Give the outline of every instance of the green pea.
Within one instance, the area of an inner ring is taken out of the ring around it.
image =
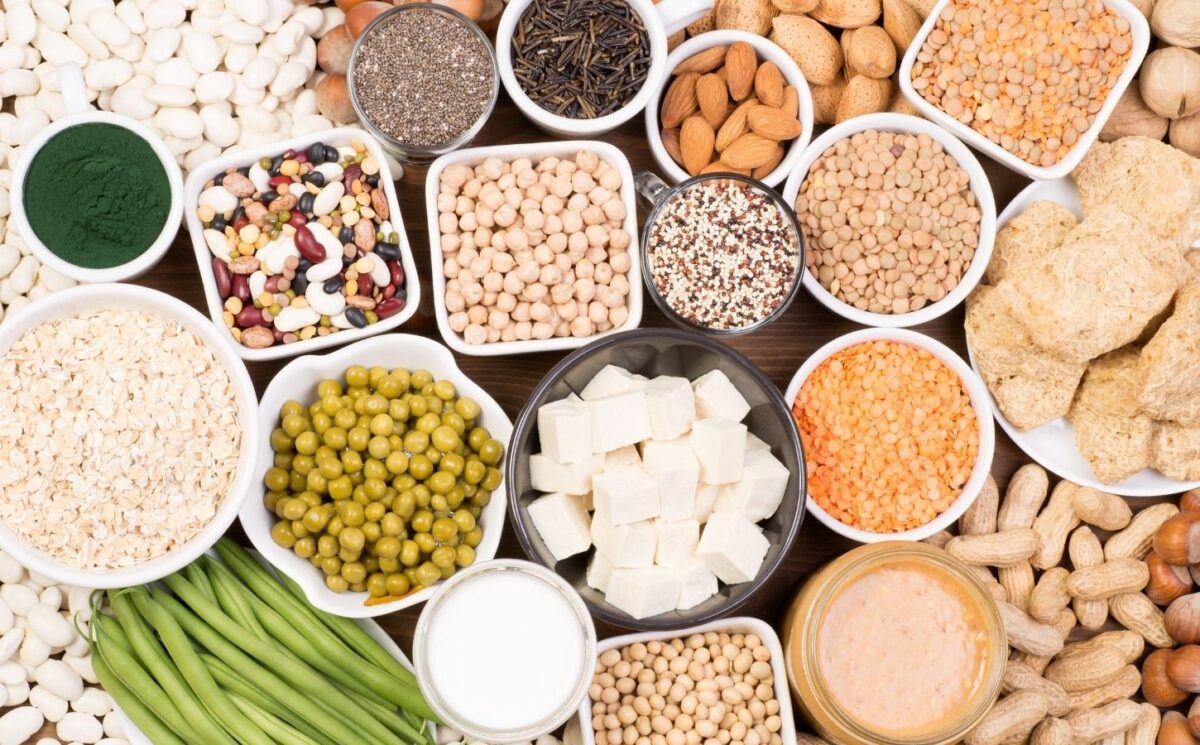
[[[348,385],[353,386],[366,386],[369,382],[369,374],[367,369],[361,365],[355,365],[348,368],[345,372],[345,378]]]
[[[336,556],[339,548],[337,540],[334,536],[326,534],[322,536],[318,539],[317,546],[318,555],[322,557],[331,557]]]
[[[431,372],[425,369],[419,369],[411,372],[411,387],[419,390],[434,382],[434,378]]]
[[[290,521],[300,520],[308,510],[308,505],[301,499],[292,498],[283,503],[281,517]]]
[[[284,470],[285,471],[290,471],[292,467],[293,459],[295,457],[293,453],[275,453],[273,457],[273,466]]]
[[[402,491],[411,489],[417,485],[416,479],[409,474],[405,473],[396,478],[393,483],[394,488],[398,491]]]
[[[321,506],[322,500],[320,496],[313,492],[305,490],[297,494],[297,498],[305,502],[305,503],[308,508]]]
[[[430,507],[437,515],[449,511],[449,503],[445,495],[439,494],[433,494],[430,499]]]
[[[289,490],[295,492],[307,490],[307,475],[315,471],[310,468],[303,476],[297,471],[293,471],[290,475]]]
[[[426,482],[430,490],[436,494],[445,495],[453,488],[455,482],[455,478],[453,474],[446,471],[439,471],[436,473],[432,474]]]
[[[448,546],[439,546],[431,553],[430,560],[436,567],[443,568],[449,566],[453,566],[456,558],[456,550]]]
[[[385,480],[390,477],[390,473],[383,461],[375,458],[369,458],[364,465],[363,472],[366,478],[371,479]]]
[[[419,561],[420,557],[420,551],[416,542],[412,540],[406,540],[402,542],[399,558],[402,565],[409,567],[415,567]]]
[[[337,413],[338,410],[341,409],[344,403],[340,395],[334,396],[326,396],[321,399],[321,412],[330,417]]]
[[[412,487],[412,491],[416,499],[416,503],[420,506],[428,506],[430,502],[431,492],[425,484],[416,484]]]
[[[380,558],[378,562],[378,567],[381,572],[388,573],[392,573],[399,572],[401,566],[398,559],[394,559]]]
[[[430,431],[430,439],[434,447],[442,453],[450,453],[457,449],[460,443],[460,438],[453,428],[439,424]],[[425,418],[418,422],[419,429],[425,421]]]
[[[482,540],[482,531],[478,524],[475,528],[467,532],[463,537],[463,543],[469,547],[474,548],[478,546]]]
[[[439,568],[431,562],[427,561],[416,568],[416,573],[419,584],[425,587],[431,586],[441,579],[441,572]]]
[[[345,523],[343,519],[340,515],[335,515],[330,517],[325,529],[326,534],[337,538],[345,527]]]
[[[325,459],[336,458],[338,453],[327,445],[322,444],[313,455],[318,465]]]
[[[330,515],[328,511],[321,507],[310,507],[305,513],[302,519],[306,528],[315,533],[322,531],[326,526],[329,520]]]
[[[388,370],[382,366],[378,365],[374,365],[369,370],[369,384],[371,387],[375,387],[380,379],[384,376],[388,374]]]
[[[344,470],[341,460],[337,458],[326,458],[320,463],[319,470],[320,474],[328,480],[336,479],[342,475]]]
[[[375,501],[365,507],[364,512],[364,516],[367,521],[376,522],[380,521],[387,512],[387,507],[380,501]]]
[[[404,529],[404,520],[400,515],[394,512],[388,512],[381,518],[381,528],[384,535],[393,537],[401,535]]]
[[[363,531],[357,527],[346,527],[341,533],[338,538],[340,547],[349,551],[354,552],[361,551],[365,543],[365,537]]]
[[[412,516],[416,507],[416,498],[414,492],[409,490],[398,493],[393,503],[393,510],[400,518],[407,518]]]
[[[476,523],[475,519],[469,511],[460,509],[453,514],[452,518],[459,531],[465,534],[469,532],[475,528]]]
[[[440,471],[449,473],[456,478],[461,475],[465,466],[464,458],[459,454],[451,452],[443,455],[438,465]]]
[[[303,416],[307,410],[305,406],[296,400],[288,400],[281,406],[279,414],[281,419],[287,418],[288,416],[297,415]]]
[[[342,386],[339,381],[331,379],[327,379],[318,383],[316,391],[318,398],[322,399],[328,396],[340,396],[342,392]]]
[[[407,470],[409,466],[409,457],[399,449],[395,449],[389,453],[385,461],[385,466],[390,473],[397,475],[404,474]]]
[[[328,589],[334,592],[346,592],[350,586],[349,582],[339,574],[330,574],[326,574],[325,582]]]
[[[422,481],[429,478],[433,471],[433,464],[429,457],[423,454],[418,454],[411,457],[409,468],[409,473],[415,478]]]
[[[319,471],[315,470],[310,472],[306,478],[306,489],[319,493],[327,493],[327,480],[321,475]]]
[[[333,423],[338,427],[348,430],[355,426],[358,418],[355,413],[351,408],[347,407],[339,410],[333,417]]]
[[[467,567],[474,563],[476,554],[474,550],[470,545],[464,544],[459,544],[455,549],[456,555],[455,564],[460,567]]]
[[[331,416],[319,411],[312,416],[311,424],[313,431],[320,435],[333,426],[333,420]]]
[[[485,474],[484,479],[480,482],[480,486],[484,489],[490,491],[495,489],[499,486],[502,476],[498,468],[488,468]]]
[[[363,485],[364,490],[368,498],[373,501],[380,499],[385,495],[387,487],[386,482],[380,479],[374,478],[368,478]]]
[[[367,542],[372,545],[382,537],[380,525],[378,522],[365,522],[362,527],[363,533]]]
[[[344,563],[359,561],[361,557],[361,552],[347,549],[343,547],[339,551],[338,558]]]
[[[316,450],[319,445],[318,435],[312,431],[307,431],[300,434],[295,440],[295,448],[297,452],[303,455],[312,455]]]
[[[379,414],[386,413],[389,406],[388,400],[384,397],[378,394],[374,394],[367,397],[364,404],[364,409],[363,413],[368,414],[373,416]]]
[[[461,485],[456,483],[455,487],[450,490],[445,496],[447,506],[451,509],[457,509],[462,503],[465,498],[465,493]]]
[[[282,418],[281,426],[284,432],[290,437],[294,438],[307,429],[308,425],[308,420],[303,416],[299,414],[288,414]]]
[[[370,439],[367,449],[371,457],[381,460],[386,460],[391,451],[391,444],[388,438],[383,436],[375,436]]]
[[[274,524],[271,531],[272,539],[279,545],[285,548],[292,548],[296,542],[296,538],[290,528],[290,523],[285,521],[281,521]]]
[[[478,450],[480,460],[487,465],[492,466],[496,465],[500,460],[503,454],[503,444],[498,440],[493,438],[485,441]]]
[[[451,428],[459,438],[466,433],[466,423],[460,415],[453,411],[442,413],[441,420],[443,425]]]
[[[342,452],[341,459],[344,472],[353,474],[361,471],[363,467],[363,460],[358,452],[351,450],[347,450]]]
[[[452,519],[442,517],[433,521],[430,532],[435,540],[439,542],[444,542],[449,540],[458,532],[458,527]]]
[[[292,469],[303,477],[316,466],[315,460],[312,456],[312,453],[295,456],[292,461]],[[315,453],[316,448],[314,445],[313,452]],[[315,441],[315,433],[313,437]]]
[[[427,510],[419,510],[414,513],[410,520],[410,525],[415,532],[422,533],[430,533],[434,522],[434,517],[433,513]]]
[[[395,423],[396,430],[404,430],[404,423],[409,419],[409,407],[406,401],[399,398],[394,398],[389,401],[389,406],[387,414],[392,418]]]
[[[343,564],[340,575],[352,584],[365,581],[366,577],[366,568],[362,563],[357,561]]]
[[[378,573],[372,573],[367,577],[366,586],[368,594],[373,597],[384,597],[387,593],[387,588],[385,575]]]
[[[339,427],[331,427],[324,432],[322,440],[326,445],[334,450],[339,451],[345,448],[347,444],[347,431]]]
[[[272,450],[276,452],[292,452],[294,445],[294,440],[281,428],[275,428],[270,435],[270,442]]]
[[[381,537],[375,545],[375,549],[380,557],[389,558],[394,558],[400,555],[401,547],[401,543],[397,538],[390,536]]]
[[[462,474],[463,478],[468,484],[473,485],[477,484],[483,479],[486,474],[486,466],[474,456],[473,456],[466,461]]]
[[[412,429],[405,433],[403,441],[404,450],[414,454],[423,452],[428,448],[429,442],[429,435],[416,429]]]
[[[448,380],[437,380],[433,385],[433,394],[444,401],[450,401],[455,398],[456,392],[454,384]]]
[[[428,403],[424,397],[417,395],[411,395],[407,400],[409,411],[409,418],[418,418],[428,413]]]
[[[316,553],[316,540],[311,537],[305,537],[296,541],[293,547],[293,551],[302,558],[307,559],[312,558]]]
[[[475,495],[471,497],[471,505],[477,507],[484,507],[490,502],[491,492],[490,490],[484,488],[480,488]]]
[[[282,491],[288,488],[290,481],[290,474],[286,471],[280,468],[269,468],[264,477],[264,484],[269,490],[276,491]]]
[[[486,428],[480,427],[474,427],[468,435],[468,444],[471,450],[477,452],[482,448],[483,444],[490,439],[490,433]]]
[[[347,500],[351,496],[353,489],[353,485],[351,479],[344,474],[328,482],[327,486],[327,490],[330,497],[335,500]]]
[[[386,576],[386,586],[388,595],[397,596],[402,596],[409,592],[410,586],[408,578],[404,574],[398,573],[393,573]]]
[[[353,527],[361,526],[365,520],[364,507],[357,502],[350,500],[344,500],[338,503],[339,513],[346,526]]]
[[[476,419],[481,413],[480,405],[472,399],[467,397],[461,397],[455,403],[455,410],[463,419],[468,421]]]

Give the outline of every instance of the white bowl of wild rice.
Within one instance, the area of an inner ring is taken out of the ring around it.
[[[181,301],[157,291],[122,283],[80,286],[44,298],[9,316],[0,330],[0,482],[0,549],[31,570],[62,584],[99,588],[126,587],[156,580],[186,566],[212,545],[233,522],[255,477],[254,464],[258,441],[257,397],[245,366],[207,318]]]

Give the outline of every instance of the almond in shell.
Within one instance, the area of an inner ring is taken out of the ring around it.
[[[715,29],[739,30],[758,35],[764,35],[769,31],[771,19],[779,12],[770,0],[721,0],[714,9]]]
[[[778,142],[788,141],[800,135],[802,127],[798,119],[785,113],[780,109],[765,105],[758,105],[749,110],[747,117],[748,126],[752,132],[764,138]]]
[[[722,152],[737,139],[749,132],[749,128],[747,119],[749,110],[758,104],[757,98],[751,98],[736,107],[718,131],[715,144],[715,148],[718,152]]]
[[[697,82],[696,93],[701,114],[715,130],[720,127],[731,111],[727,86],[724,80],[715,74],[711,73],[702,76]]]
[[[809,13],[819,5],[819,0],[771,0],[780,13],[801,15]]]
[[[837,117],[838,106],[846,86],[846,81],[840,78],[830,85],[812,85],[811,90],[814,112],[814,123],[819,124],[833,124]]]
[[[702,169],[712,161],[715,138],[714,130],[703,116],[691,116],[683,122],[680,132],[680,147],[684,167],[690,175],[698,175]]]
[[[754,79],[754,93],[763,104],[774,107],[780,107],[783,102],[783,92],[786,82],[778,67],[772,61],[765,61],[759,66]]]
[[[811,17],[825,24],[843,29],[860,28],[874,23],[880,16],[882,11],[880,0],[821,0],[816,7],[810,12]]]
[[[840,123],[857,116],[884,111],[891,101],[891,88],[889,79],[875,79],[865,75],[855,75],[848,82],[839,100],[834,123]]]
[[[753,47],[745,42],[736,42],[730,46],[725,59],[726,80],[731,98],[735,101],[742,101],[752,92],[758,67],[757,55]]]
[[[677,76],[689,72],[693,72],[703,74],[711,72],[719,67],[724,63],[728,47],[727,45],[719,45],[699,52],[679,63],[672,73]]]
[[[727,147],[721,154],[721,159],[733,168],[753,170],[769,162],[774,154],[777,143],[753,133],[748,133],[738,138]]]
[[[686,72],[675,77],[671,83],[663,100],[660,115],[662,126],[668,129],[680,126],[685,119],[698,109],[698,101],[696,95],[696,84],[700,76],[695,72]]]
[[[825,26],[808,16],[790,15],[781,15],[772,20],[773,28],[770,39],[780,46],[798,65],[810,86],[830,85],[841,77],[843,57],[838,41]]]

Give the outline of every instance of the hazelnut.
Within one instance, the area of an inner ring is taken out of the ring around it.
[[[1200,706],[1198,706],[1199,699],[1193,699],[1192,703],[1188,711],[1187,717],[1188,727],[1191,733],[1194,737],[1198,737],[1197,732],[1200,731]]]
[[[1163,649],[1154,651],[1145,659],[1142,669],[1142,692],[1146,701],[1157,706],[1166,708],[1175,706],[1185,700],[1188,694],[1174,686],[1167,676],[1166,669],[1167,660],[1173,652]]]
[[[1200,514],[1200,489],[1193,489],[1186,492],[1181,495],[1179,505],[1181,512],[1185,513]]]
[[[1190,729],[1187,717],[1176,711],[1168,711],[1163,713],[1161,724],[1155,745],[1198,745],[1198,741],[1192,733]]]
[[[1157,554],[1152,553],[1147,556],[1146,562],[1150,573],[1150,578],[1144,593],[1156,604],[1162,606],[1168,605],[1173,601],[1191,591],[1193,584],[1192,578],[1187,568],[1168,564]]]
[[[1171,637],[1181,644],[1193,644],[1200,641],[1200,592],[1182,596],[1172,601],[1165,613],[1164,620],[1166,630]],[[1200,661],[1200,654],[1196,657]]]
[[[1200,692],[1200,646],[1194,645],[1186,645],[1173,650],[1167,660],[1165,668],[1168,679],[1178,689],[1190,692]]]
[[[1183,566],[1200,562],[1200,514],[1180,512],[1167,520],[1158,528],[1153,540],[1153,551],[1170,565]]]

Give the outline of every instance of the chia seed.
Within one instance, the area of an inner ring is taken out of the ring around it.
[[[460,138],[486,114],[492,99],[495,82],[493,62],[485,41],[466,23],[444,12],[422,9],[399,12],[372,28],[360,42],[353,70],[354,94],[364,117],[386,135],[401,143],[419,147],[439,147]]]
[[[746,328],[770,316],[790,296],[799,266],[799,240],[794,226],[774,201],[750,184],[728,179],[708,179],[677,194],[660,210],[648,233],[647,264],[655,291],[677,315],[694,325],[722,331]]]

